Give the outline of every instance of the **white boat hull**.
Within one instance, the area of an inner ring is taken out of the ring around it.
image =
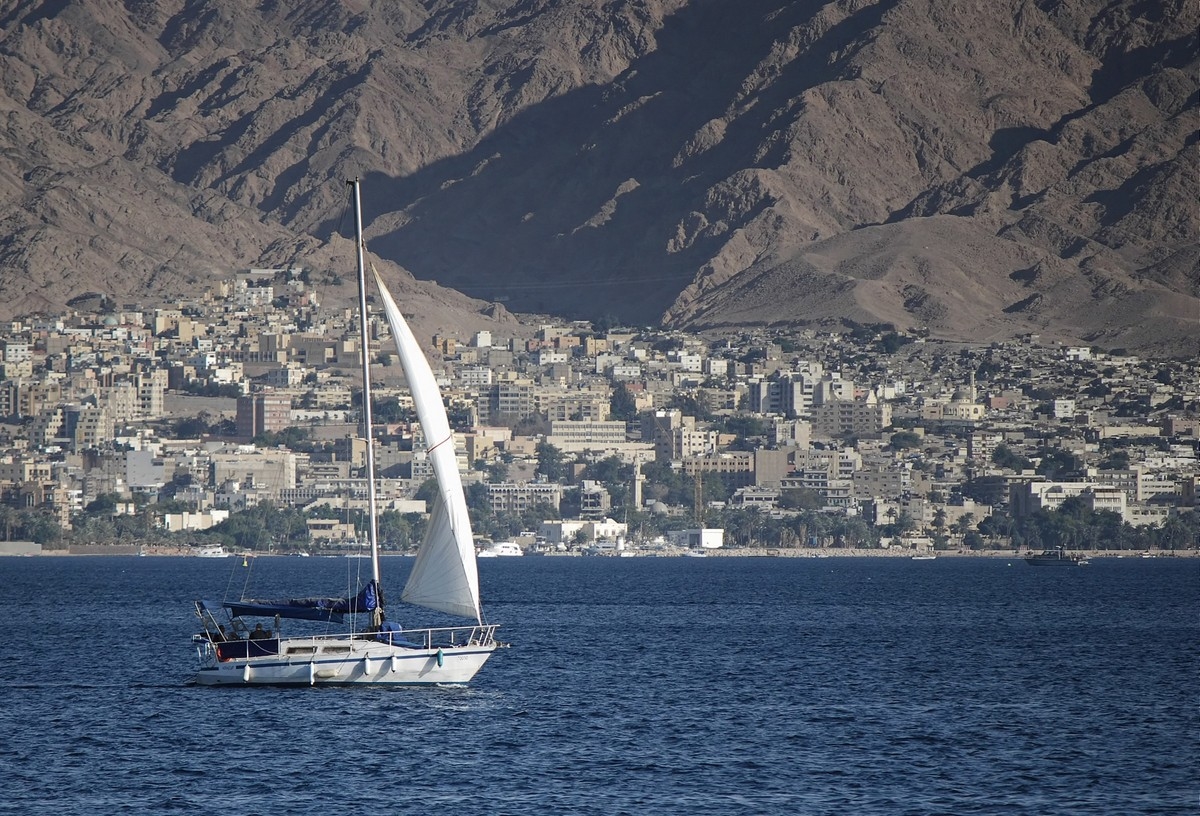
[[[492,557],[520,557],[524,555],[524,551],[517,545],[511,542],[500,542],[481,550],[477,553],[477,557],[489,558]]]
[[[279,641],[277,653],[246,658],[219,659],[216,648],[206,643],[198,646],[200,665],[194,680],[198,685],[335,685],[358,684],[389,685],[435,685],[468,683],[496,649],[495,641],[485,645],[447,646],[435,648],[408,648],[366,639],[346,640],[330,640],[307,638],[293,638]]]

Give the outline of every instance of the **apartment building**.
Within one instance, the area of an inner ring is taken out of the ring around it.
[[[238,437],[246,441],[264,433],[282,431],[291,425],[291,401],[289,396],[272,392],[262,392],[238,397],[237,402],[236,425]]]
[[[892,421],[891,406],[887,403],[879,402],[872,391],[862,400],[831,399],[813,407],[811,417],[813,436],[825,438],[843,438],[850,437],[879,438]]]
[[[556,511],[560,508],[563,486],[556,483],[500,483],[488,485],[488,494],[491,507],[494,512],[522,513],[539,504],[547,504]]]

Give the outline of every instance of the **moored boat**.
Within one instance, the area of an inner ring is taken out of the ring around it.
[[[1067,553],[1062,546],[1051,549],[1047,549],[1038,554],[1026,556],[1024,560],[1027,564],[1035,566],[1082,566],[1088,564],[1088,559],[1084,556],[1072,553]]]
[[[514,542],[495,542],[489,546],[481,549],[478,553],[478,557],[509,557],[524,556],[524,551]]]

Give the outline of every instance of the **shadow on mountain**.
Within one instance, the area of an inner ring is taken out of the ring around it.
[[[1114,49],[1111,55],[1106,57],[1100,67],[1093,74],[1089,94],[1094,104],[1101,104],[1110,100],[1127,87],[1131,77],[1145,77],[1165,68],[1184,70],[1196,59],[1198,39],[1196,33],[1187,36],[1125,51]]]
[[[833,27],[782,70],[745,115],[729,116],[746,80],[792,27],[806,24],[823,3],[752,0],[748,3],[691,5],[667,19],[657,38],[657,49],[636,61],[608,87],[584,87],[522,111],[470,150],[402,178],[370,176],[363,180],[364,209],[375,228],[367,229],[371,250],[402,265],[414,275],[520,311],[551,312],[574,317],[612,315],[637,324],[654,323],[736,228],[755,215],[752,208],[715,235],[697,238],[676,253],[667,248],[690,213],[704,212],[710,188],[736,172],[764,165],[759,152],[773,129],[786,128],[790,121],[773,121],[779,109],[807,89],[837,77],[843,66],[825,59],[876,26],[892,1],[866,8]],[[724,139],[700,154],[681,158],[681,150],[708,121],[732,118]],[[708,54],[697,71],[696,53]]]

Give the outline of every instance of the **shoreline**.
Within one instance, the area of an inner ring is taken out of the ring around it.
[[[917,555],[933,555],[937,558],[967,558],[1022,559],[1041,550],[998,549],[994,550],[946,550],[929,552],[906,549],[822,548],[717,548],[703,551],[706,557],[721,558],[892,558],[911,559]],[[93,556],[156,557],[178,557],[203,558],[185,547],[132,547],[128,545],[92,545],[75,551],[56,549],[5,552],[0,547],[0,557],[89,557]],[[1091,559],[1108,558],[1200,558],[1200,549],[1153,551],[1123,550],[1079,550],[1070,550]],[[683,550],[665,551],[628,550],[587,556],[579,551],[526,553],[533,557],[635,557],[640,558],[687,557]],[[230,552],[225,558],[296,557],[297,553],[280,553],[258,554],[251,552]],[[381,553],[381,557],[412,557],[412,553]],[[312,553],[312,557],[344,557],[344,554]]]
[[[917,551],[909,549],[817,548],[742,548],[730,549],[723,548],[704,551],[707,557],[726,558],[732,557],[781,558],[833,558],[844,557],[867,558],[890,558],[911,559],[916,555],[924,556],[933,555],[937,558],[969,558],[1020,559],[1040,553],[1040,549],[1019,550],[1015,549],[983,550],[975,551],[965,550]],[[1145,551],[1131,550],[1069,550],[1090,558],[1200,558],[1200,550],[1152,551],[1147,555]],[[684,555],[683,551],[656,553],[634,551],[630,554],[634,557],[675,557]],[[607,554],[601,557],[614,557]]]
[[[710,551],[708,555],[719,557],[770,557],[813,558],[846,557],[911,558],[918,555],[933,555],[937,558],[1022,558],[1040,553],[1040,549],[955,550],[917,551],[908,549],[812,548],[780,549],[746,548],[741,550]],[[1145,551],[1131,550],[1095,550],[1078,549],[1067,551],[1091,558],[1139,558],[1145,556]],[[1200,550],[1190,549],[1171,551],[1151,551],[1148,557],[1159,558],[1189,558],[1200,557]]]

